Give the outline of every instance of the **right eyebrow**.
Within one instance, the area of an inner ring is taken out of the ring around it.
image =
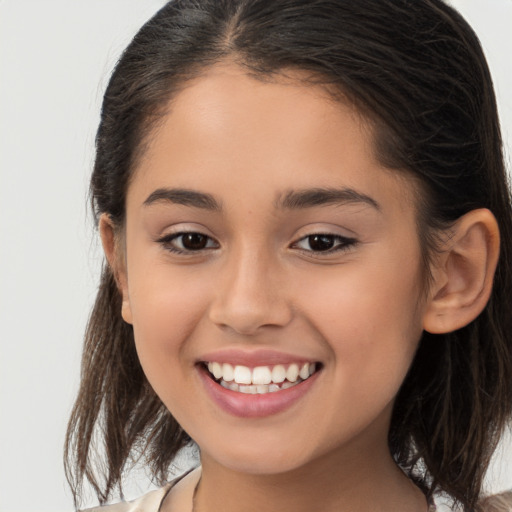
[[[204,209],[212,211],[219,211],[223,210],[219,202],[210,194],[200,192],[188,189],[172,188],[159,188],[150,194],[144,202],[144,206],[149,206],[158,202],[168,202],[181,205]]]

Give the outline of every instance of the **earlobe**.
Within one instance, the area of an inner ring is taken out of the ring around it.
[[[424,317],[423,327],[426,331],[436,334],[442,334],[454,331],[467,325],[477,317],[485,307],[490,297],[494,276],[499,255],[499,229],[494,215],[488,209],[478,209],[469,212],[460,218],[450,230],[444,246],[439,254],[432,273],[434,277]]]
[[[132,317],[129,299],[127,277],[125,259],[123,252],[111,218],[106,214],[102,214],[99,221],[99,230],[103,248],[107,261],[114,276],[119,290],[122,296],[122,308],[121,313],[124,320],[128,323],[132,324]]]

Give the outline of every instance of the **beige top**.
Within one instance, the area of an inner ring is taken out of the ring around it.
[[[133,501],[127,502],[121,502],[116,504],[92,508],[81,512],[161,512],[162,504],[165,498],[167,497],[165,509],[182,512],[192,512],[192,506],[194,491],[201,474],[201,470],[199,466],[198,468],[177,478],[161,488],[150,492]],[[436,507],[432,504],[427,512],[436,512]]]
[[[193,512],[192,507],[194,491],[201,475],[201,468],[199,467],[173,480],[163,487],[147,493],[136,500],[98,507],[94,507],[81,512],[161,512],[163,502],[166,497],[165,510],[175,510],[181,512]]]
[[[168,484],[162,488],[152,491],[133,501],[125,502],[121,502],[116,504],[93,508],[82,511],[85,512],[158,512],[161,504],[172,484]]]

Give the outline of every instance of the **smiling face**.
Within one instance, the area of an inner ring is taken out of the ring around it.
[[[264,82],[253,79],[234,66],[218,65],[190,84],[173,99],[169,113],[156,130],[126,194],[125,267],[121,272],[124,319],[133,324],[138,356],[151,385],[180,424],[200,446],[203,457],[237,471],[274,474],[303,467],[322,458],[387,453],[387,434],[393,400],[408,370],[421,335],[425,305],[421,298],[421,263],[412,186],[405,178],[384,169],[374,158],[369,128],[351,107],[331,101],[321,89],[289,81]]]

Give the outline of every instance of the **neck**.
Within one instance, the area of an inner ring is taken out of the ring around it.
[[[339,454],[331,453],[295,470],[272,475],[258,475],[231,470],[217,463],[206,454],[202,454],[202,477],[195,494],[194,512],[210,512],[218,510],[225,512],[259,512],[263,509],[267,512],[309,512],[320,509],[324,512],[425,512],[427,508],[425,498],[396,465],[386,449],[385,453],[374,452],[371,459],[360,460],[356,457],[350,457],[340,460]]]

